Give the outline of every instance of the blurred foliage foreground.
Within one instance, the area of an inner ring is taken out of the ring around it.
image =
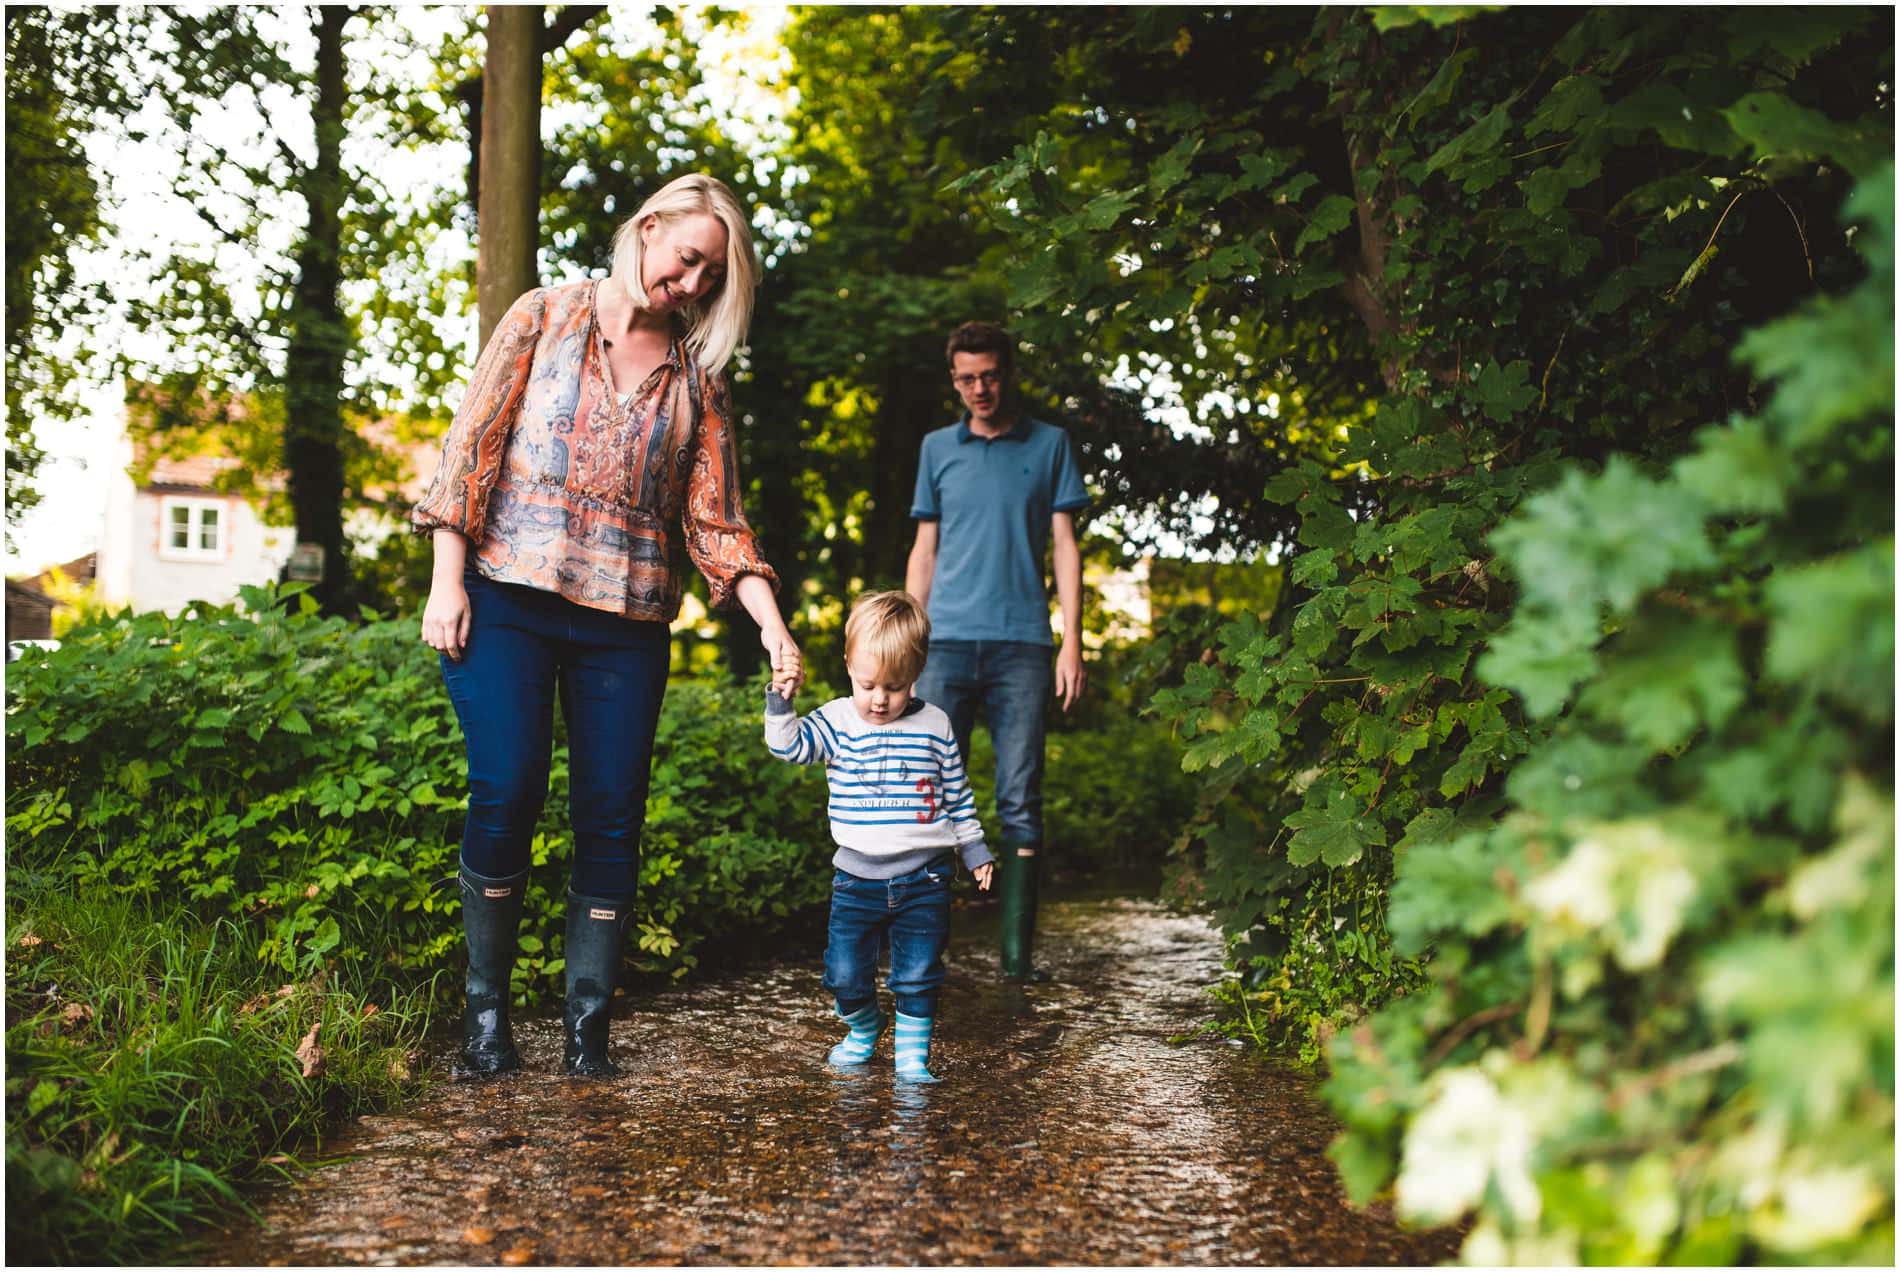
[[[8,1167],[10,1251],[127,1259],[255,1171],[319,1130],[327,1115],[377,1104],[414,1081],[431,1010],[451,1015],[460,986],[460,928],[453,874],[464,806],[462,740],[433,655],[414,638],[414,622],[325,619],[293,587],[282,596],[250,588],[240,606],[103,618],[11,666],[8,679]],[[729,682],[678,681],[669,687],[656,744],[639,905],[628,955],[633,970],[658,981],[685,976],[707,955],[730,959],[791,931],[805,933],[814,960],[823,938],[811,920],[829,890],[825,785],[818,773],[770,761],[760,735],[762,694]],[[1054,779],[1079,798],[1051,803],[1050,833],[1107,865],[1119,850],[1156,855],[1190,799],[1163,731],[1129,725],[1051,740]],[[566,749],[560,740],[540,831],[515,986],[523,1001],[559,994],[568,842]],[[1119,777],[1130,755],[1145,755],[1177,795],[1157,802]]]

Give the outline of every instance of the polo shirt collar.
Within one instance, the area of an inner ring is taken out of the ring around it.
[[[966,411],[958,422],[957,440],[961,443],[973,440],[1000,441],[1026,441],[1029,433],[1028,418],[1020,412],[1016,414],[1008,431],[993,437],[979,437],[970,427],[970,416]]]

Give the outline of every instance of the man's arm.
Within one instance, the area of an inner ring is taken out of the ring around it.
[[[1055,512],[1052,517],[1053,556],[1055,580],[1063,626],[1063,642],[1056,661],[1055,694],[1065,712],[1082,695],[1087,680],[1082,660],[1081,600],[1081,558],[1072,512]]]
[[[938,521],[918,519],[916,536],[907,564],[905,589],[926,611],[936,562],[938,541]]]

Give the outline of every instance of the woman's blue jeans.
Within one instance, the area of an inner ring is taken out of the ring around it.
[[[1051,647],[1027,642],[945,640],[931,639],[926,666],[914,689],[917,696],[947,712],[967,769],[970,756],[970,739],[978,706],[983,707],[995,751],[995,803],[1005,842],[1014,846],[1041,845],[1043,834],[1044,717],[1051,684]]]
[[[574,841],[572,887],[580,896],[628,900],[636,894],[653,743],[670,665],[670,632],[664,623],[634,620],[574,604],[551,592],[489,580],[470,569],[463,575],[471,609],[470,633],[460,662],[441,657],[442,672],[465,738],[469,796],[461,849],[463,865],[488,878],[508,877],[529,868],[533,832],[546,798],[553,741],[553,707],[558,695],[568,734],[571,822]]]
[[[954,868],[948,856],[917,871],[889,879],[868,879],[835,869],[825,959],[824,987],[836,997],[840,1015],[850,1015],[874,1001],[880,948],[887,938],[890,949],[889,987],[898,1011],[910,1016],[933,1017],[944,974],[943,958],[949,931],[949,884]]]

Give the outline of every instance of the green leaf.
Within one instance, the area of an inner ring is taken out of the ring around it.
[[[1119,191],[1100,195],[1084,206],[1080,215],[1082,224],[1085,228],[1096,231],[1102,231],[1114,228],[1137,201],[1135,191]]]
[[[1304,228],[1296,240],[1293,249],[1296,255],[1303,251],[1309,243],[1321,241],[1344,229],[1351,222],[1356,206],[1353,199],[1345,195],[1333,194],[1323,199],[1310,215]]]
[[[1578,683],[1595,672],[1597,663],[1594,647],[1598,634],[1594,623],[1580,626],[1574,622],[1521,612],[1511,625],[1491,639],[1477,666],[1478,674],[1487,682],[1509,688],[1523,699],[1526,713],[1535,719],[1550,716],[1566,703]]]
[[[1253,154],[1243,154],[1238,161],[1243,175],[1237,186],[1243,191],[1261,189],[1270,185],[1284,173],[1289,161],[1284,151],[1267,151]]]
[[[1500,11],[1507,6],[1481,5],[1447,5],[1409,6],[1390,5],[1374,7],[1371,11],[1375,28],[1381,31],[1395,30],[1421,23],[1436,27],[1448,26],[1486,14]]]
[[[1366,816],[1363,804],[1348,792],[1334,789],[1322,808],[1310,804],[1285,817],[1285,825],[1295,831],[1288,843],[1287,858],[1290,864],[1301,866],[1323,860],[1326,865],[1336,867],[1350,865],[1361,857],[1366,847],[1383,845],[1386,841],[1386,830],[1378,819]]]
[[[1763,156],[1815,160],[1836,159],[1857,177],[1869,177],[1891,156],[1891,139],[1883,143],[1867,134],[1860,123],[1839,123],[1776,92],[1761,91],[1748,94],[1722,113],[1734,131]]]
[[[1338,569],[1335,563],[1336,551],[1329,549],[1310,549],[1294,556],[1291,566],[1291,576],[1296,583],[1311,588],[1321,587],[1332,582],[1338,576]]]
[[[1529,602],[1537,608],[1565,615],[1571,624],[1565,635],[1573,638],[1585,623],[1593,623],[1605,603],[1617,612],[1629,609],[1638,597],[1680,572],[1697,570],[1713,562],[1699,505],[1686,492],[1651,480],[1621,456],[1612,456],[1599,476],[1592,478],[1572,468],[1555,489],[1531,498],[1520,513],[1492,534],[1492,544],[1508,558]],[[1539,647],[1555,648],[1547,639]]]
[[[1761,419],[1739,416],[1726,425],[1707,428],[1697,435],[1698,450],[1676,462],[1673,473],[1680,484],[1697,497],[1712,515],[1769,514],[1781,511],[1785,504],[1789,474],[1785,455],[1776,449]]]
[[[1466,162],[1472,156],[1491,156],[1511,126],[1510,109],[1518,95],[1513,94],[1436,151],[1427,161],[1425,170],[1427,175],[1450,169],[1453,176],[1457,176],[1456,166]]]
[[[1409,954],[1421,952],[1446,932],[1482,937],[1511,919],[1512,897],[1499,881],[1522,875],[1522,850],[1516,836],[1506,830],[1463,834],[1447,842],[1422,844],[1402,856],[1397,863],[1387,921],[1397,951]]]
[[[1198,131],[1187,133],[1149,167],[1148,188],[1152,197],[1159,197],[1185,180],[1192,160],[1204,144],[1204,137]]]
[[[1471,393],[1486,416],[1495,422],[1506,423],[1538,397],[1538,389],[1528,382],[1529,370],[1528,362],[1516,360],[1501,368],[1494,362],[1486,363],[1471,382]]]
[[[1733,626],[1705,618],[1676,618],[1648,625],[1613,644],[1603,660],[1604,672],[1586,689],[1580,704],[1600,718],[1616,722],[1630,738],[1654,752],[1667,751],[1687,741],[1700,727],[1719,728],[1741,702],[1747,688],[1740,662],[1737,634]]]
[[[1892,717],[1894,644],[1893,609],[1894,554],[1890,535],[1878,543],[1810,565],[1777,573],[1767,582],[1766,597],[1772,620],[1766,662],[1767,675],[1784,683],[1811,685],[1873,720],[1884,722]]]
[[[1334,1161],[1349,1198],[1355,1206],[1366,1206],[1392,1178],[1396,1163],[1390,1146],[1384,1138],[1347,1130],[1335,1138],[1327,1149],[1327,1156]]]
[[[1440,65],[1433,77],[1399,115],[1399,122],[1411,117],[1414,127],[1420,118],[1442,107],[1449,102],[1466,66],[1477,56],[1478,50],[1474,47],[1459,50],[1448,56]]]
[[[312,731],[311,726],[301,712],[297,708],[293,707],[288,709],[279,717],[278,724],[284,731],[299,735],[309,735]]]
[[[342,938],[339,924],[335,916],[326,916],[317,926],[305,943],[307,956],[316,957],[327,953],[336,948]]]

